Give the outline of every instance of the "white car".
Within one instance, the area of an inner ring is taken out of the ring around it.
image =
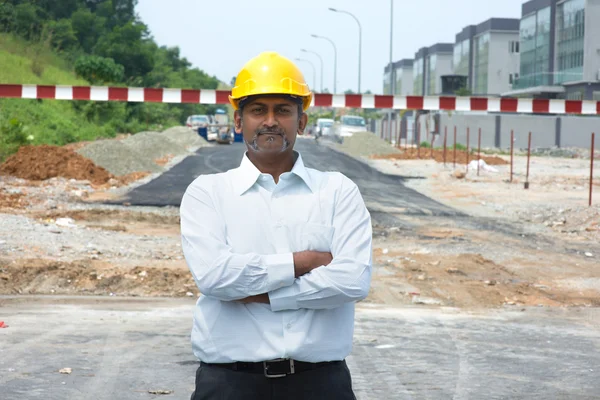
[[[334,129],[336,134],[341,137],[351,137],[354,133],[367,131],[366,123],[364,118],[359,116],[346,115],[341,117],[340,122],[335,125]]]
[[[328,134],[330,129],[333,125],[334,123],[334,119],[320,118],[316,120],[316,132],[315,136],[319,137],[320,136],[326,135]]]
[[[209,123],[210,125],[210,120],[208,116],[206,115],[192,115],[187,118],[186,125],[189,128],[195,131],[199,128],[203,128],[208,126]]]

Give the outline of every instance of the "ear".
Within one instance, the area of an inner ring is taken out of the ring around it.
[[[302,113],[302,114],[299,121],[298,131],[298,135],[303,135],[307,125],[308,121],[308,116],[306,113]]]
[[[238,109],[234,113],[234,125],[235,131],[237,134],[241,134],[242,132],[242,118]]]

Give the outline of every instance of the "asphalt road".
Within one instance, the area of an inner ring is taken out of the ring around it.
[[[370,211],[374,212],[416,215],[453,216],[459,213],[403,185],[404,178],[383,174],[364,163],[337,151],[326,145],[319,145],[310,139],[299,139],[294,148],[300,152],[307,166],[324,171],[341,171],[358,185]],[[189,156],[169,170],[152,181],[129,192],[127,196],[118,202],[142,206],[179,206],[182,197],[188,185],[199,175],[222,172],[238,167],[246,147],[241,142],[236,144],[201,148],[193,155]]]
[[[480,313],[470,313],[449,309],[402,308],[392,309],[363,305],[357,308],[354,350],[348,360],[358,400],[405,399],[546,399],[600,399],[600,309],[533,309],[490,310]],[[193,389],[194,372],[197,366],[189,344],[193,299],[138,299],[78,297],[20,297],[0,297],[0,317],[10,328],[0,329],[0,399],[5,400],[156,399],[188,399]],[[172,391],[167,395],[149,394],[153,390]],[[61,368],[72,368],[71,374],[60,374]]]

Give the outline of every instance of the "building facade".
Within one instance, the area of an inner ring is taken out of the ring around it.
[[[519,38],[519,19],[512,19],[492,18],[478,25],[470,25],[463,29],[456,37],[453,52],[453,67],[455,75],[462,75],[467,77],[467,88],[473,95],[490,96],[497,96],[511,89],[512,85],[519,74],[520,49]]]
[[[393,63],[392,66],[394,74],[393,75],[393,79],[395,79],[394,92],[395,95],[404,95],[402,96],[412,95],[413,89],[413,59],[403,59]],[[390,74],[390,67],[389,63],[384,69],[383,93],[388,95],[391,94],[391,83],[392,77]]]
[[[441,77],[445,75],[452,75],[453,44],[449,43],[439,43],[429,47],[421,48],[415,55],[413,66],[413,94],[417,96],[432,96],[442,94],[442,84]]]
[[[574,100],[600,100],[600,0],[532,0],[522,4],[522,16],[520,25],[521,58],[519,78],[505,95],[514,96],[520,95],[547,98],[562,98]]]

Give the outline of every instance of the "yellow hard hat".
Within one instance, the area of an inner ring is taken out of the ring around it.
[[[235,85],[228,99],[236,111],[239,107],[239,103],[241,99],[249,96],[265,94],[279,94],[295,96],[302,98],[303,110],[309,109],[313,95],[305,81],[303,75],[298,67],[290,60],[275,52],[264,52],[248,61],[237,76]]]

